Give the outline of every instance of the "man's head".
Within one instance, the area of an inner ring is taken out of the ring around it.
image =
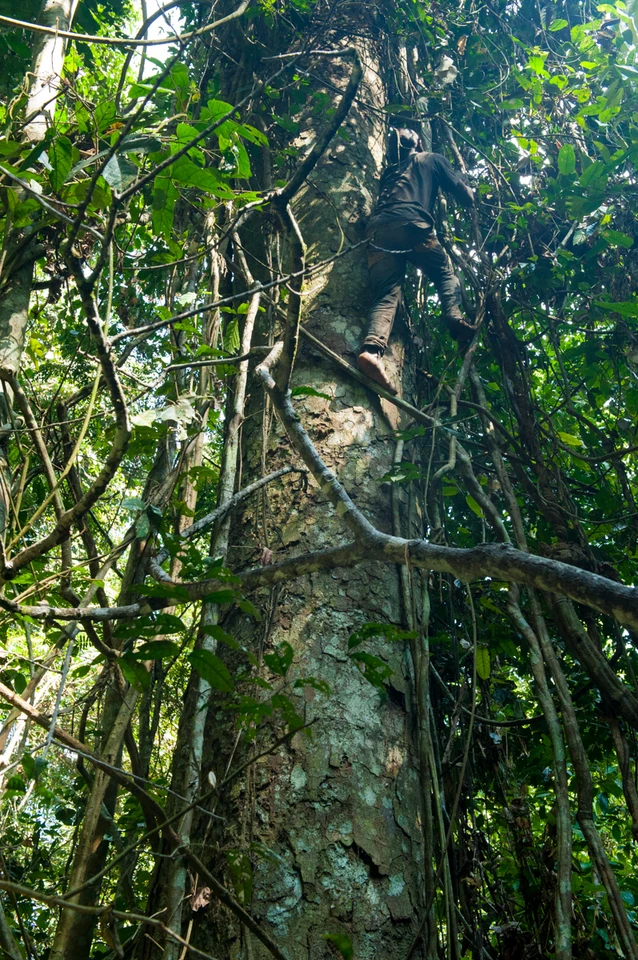
[[[418,151],[420,147],[420,140],[418,134],[413,130],[409,128],[401,128],[397,131],[401,154],[407,154]]]
[[[401,163],[414,153],[421,149],[421,144],[418,134],[413,130],[409,128],[401,128],[391,127],[389,133],[387,162],[391,165]]]

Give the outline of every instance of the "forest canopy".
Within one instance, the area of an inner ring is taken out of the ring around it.
[[[177,0],[161,6],[122,0],[0,1],[0,950],[8,960],[342,958],[518,960],[638,956],[638,652],[638,96],[637,27],[634,2],[498,0]],[[399,391],[394,398],[355,367],[369,302],[367,221],[373,212],[392,128],[415,130],[426,150],[442,154],[476,193],[471,210],[439,196],[435,230],[463,285],[463,311],[475,328],[463,349],[449,337],[428,276],[410,268],[386,361]]]

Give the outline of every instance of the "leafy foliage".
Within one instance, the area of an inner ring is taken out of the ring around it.
[[[301,731],[320,740],[320,726],[308,728],[307,704],[341,695],[323,676],[306,675],[297,638],[273,645],[269,637],[279,595],[244,597],[232,570],[270,563],[266,498],[252,530],[206,519],[236,486],[237,426],[247,411],[234,409],[254,278],[246,273],[245,251],[274,296],[261,304],[263,344],[281,333],[281,308],[289,299],[272,200],[305,154],[299,135],[332,113],[332,90],[298,59],[302,36],[319,50],[372,37],[382,47],[389,116],[414,124],[465,170],[479,197],[474,219],[448,210],[447,248],[466,280],[468,312],[482,320],[481,341],[455,407],[451,401],[461,366],[454,346],[432,321],[438,309],[422,276],[408,278],[405,317],[413,335],[412,368],[424,371],[413,403],[436,413],[441,428],[411,426],[397,433],[404,457],[379,479],[406,497],[429,539],[468,548],[498,538],[615,581],[636,582],[638,391],[636,26],[626,4],[437,4],[411,0],[384,4],[384,16],[361,26],[341,4],[329,29],[312,2],[256,3],[235,26],[132,59],[118,46],[70,42],[54,116],[42,143],[26,143],[22,136],[34,39],[26,29],[1,32],[3,104],[0,108],[1,360],[14,343],[14,312],[27,318],[19,376],[2,395],[0,453],[4,588],[1,683],[100,753],[122,703],[134,703],[113,756],[174,813],[209,771],[225,799],[243,756],[249,770]],[[396,663],[405,654],[418,690],[423,753],[440,802],[427,808],[435,826],[442,809],[453,822],[430,828],[431,873],[445,862],[445,885],[434,883],[437,932],[468,955],[543,956],[556,952],[555,895],[559,865],[558,800],[582,813],[583,769],[570,752],[560,785],[554,729],[507,584],[484,579],[471,588],[447,575],[410,573],[416,600],[403,625],[368,622],[350,634],[342,667],[397,702]],[[636,932],[636,721],[618,705],[635,695],[636,639],[610,617],[577,608],[578,633],[548,598],[539,598],[540,614],[571,694],[591,781],[591,820],[616,876],[619,902],[612,904],[581,819],[571,820],[572,954],[586,958],[628,954],[617,925],[619,908]],[[2,739],[3,878],[57,896],[69,878],[79,833],[95,812],[95,776],[86,757],[68,754],[43,731],[17,728],[7,708]],[[98,802],[96,858],[134,843],[122,872],[107,873],[99,897],[133,914],[158,906],[140,794],[112,790]],[[287,861],[247,832],[219,844],[217,863],[239,906],[252,909],[260,870],[286,877]],[[54,912],[20,892],[2,900],[13,937],[44,957],[60,933]],[[107,38],[137,30],[133,7],[83,2],[75,27]],[[179,7],[183,32],[203,26],[207,7]],[[326,933],[325,940],[344,958],[357,956],[346,933]],[[520,598],[520,614],[542,636],[532,594]],[[73,623],[65,612],[79,605],[110,612]],[[300,384],[290,395],[332,402],[334,395]],[[400,83],[399,48],[412,51],[407,81]],[[105,956],[106,946],[90,928],[91,957]],[[135,938],[134,925],[113,921],[120,939]],[[26,3],[19,16],[35,21],[37,7]],[[247,446],[249,471],[260,458]],[[439,69],[443,53],[457,72]],[[41,618],[38,603],[56,609]]]

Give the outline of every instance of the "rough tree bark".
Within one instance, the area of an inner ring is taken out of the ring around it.
[[[242,617],[232,631],[260,655],[285,640],[295,650],[290,680],[309,675],[328,682],[332,693],[324,698],[309,689],[298,709],[308,721],[315,720],[312,740],[299,732],[288,746],[263,759],[231,796],[222,796],[218,812],[235,811],[224,827],[224,840],[247,848],[253,840],[276,851],[278,863],[253,858],[255,881],[251,910],[291,958],[322,957],[329,951],[322,934],[345,934],[353,940],[357,958],[405,957],[425,903],[418,765],[415,760],[409,672],[401,647],[376,651],[392,664],[391,696],[384,702],[348,657],[348,636],[365,621],[404,625],[398,572],[380,564],[366,563],[353,569],[314,574],[260,597],[265,621],[254,630]],[[335,138],[292,204],[304,242],[314,262],[362,240],[384,160],[386,94],[373,44],[359,46],[364,72],[358,95],[344,126],[345,136]],[[357,504],[382,530],[392,533],[392,508],[389,490],[380,480],[393,464],[395,412],[304,344],[300,347],[291,386],[308,386],[323,395],[300,398],[297,407],[322,456],[347,487]],[[246,564],[246,545],[271,546],[277,559],[346,541],[345,528],[321,490],[313,483],[294,506],[271,490],[261,510],[247,509],[235,524],[231,536],[230,566]],[[367,274],[365,252],[357,249],[313,277],[302,294],[302,321],[315,336],[353,364],[365,322]],[[293,456],[280,424],[273,422],[270,437],[260,427],[270,419],[260,387],[253,380],[252,419],[260,428],[245,427],[242,460],[244,482]],[[219,957],[266,957],[258,943],[249,943],[213,905],[197,936]],[[405,364],[404,331],[398,325],[388,363],[409,400],[410,370]],[[351,63],[345,56],[319,68],[332,98],[346,86]],[[219,752],[219,714],[211,710],[209,762],[221,780],[229,751]],[[304,157],[326,121],[321,117],[309,121],[298,137]]]

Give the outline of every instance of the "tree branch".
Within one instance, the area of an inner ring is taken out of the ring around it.
[[[135,794],[154,820],[167,823],[162,833],[172,852],[179,851],[211,888],[219,900],[233,912],[277,960],[289,960],[269,936],[241,906],[230,895],[226,889],[208,869],[188,848],[184,849],[178,836],[168,824],[168,820],[165,810],[142,788],[123,772],[104,761],[88,747],[61,728],[56,726],[54,730],[54,738],[74,752],[82,753],[97,767],[102,770],[131,792]],[[0,683],[0,697],[19,709],[35,723],[48,731],[50,721],[34,707],[15,694],[4,684]],[[74,909],[85,907],[58,897],[63,907]],[[100,908],[90,907],[88,909],[100,912]]]
[[[56,37],[61,37],[87,43],[104,44],[117,47],[138,46],[150,47],[175,43],[182,43],[210,33],[218,27],[241,16],[248,7],[249,0],[243,0],[239,7],[232,13],[200,29],[183,34],[165,38],[146,39],[138,38],[117,38],[84,34],[49,27],[5,16],[0,16],[0,23],[8,26]]]

